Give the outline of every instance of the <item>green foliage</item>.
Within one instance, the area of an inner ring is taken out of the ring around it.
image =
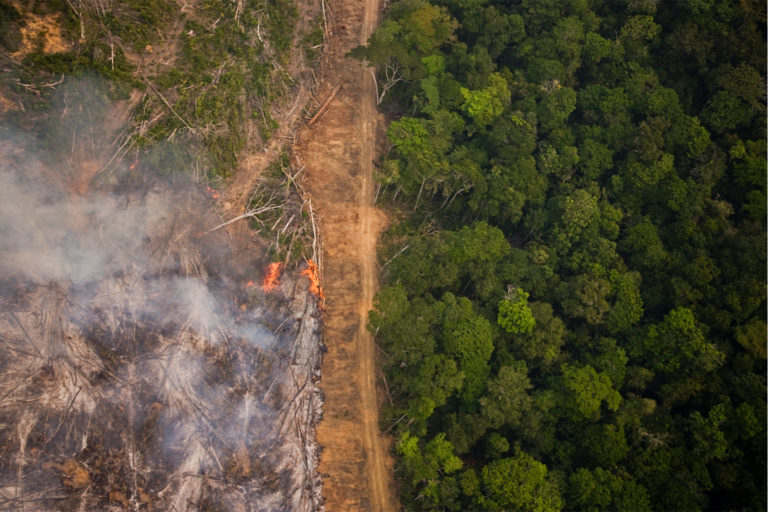
[[[746,64],[741,64],[737,68],[727,63],[714,71],[714,84],[715,92],[708,104],[702,112],[702,119],[718,132],[723,132],[747,125],[755,118],[764,119],[765,115],[765,92],[764,79],[757,70]]]
[[[415,300],[409,303],[405,290],[400,284],[382,289],[377,295],[374,304],[375,310],[370,313],[370,325],[380,338],[394,362],[399,365],[406,365],[419,363],[423,358],[433,353],[435,341],[431,331],[438,320],[439,311],[432,302],[421,300]]]
[[[625,381],[627,366],[629,359],[624,349],[620,347],[615,339],[611,338],[599,338],[595,339],[589,339],[586,344],[580,347],[584,352],[581,359],[588,364],[592,366],[599,372],[604,372],[610,379],[615,389],[621,389]]]
[[[552,91],[545,87],[545,92],[540,100],[537,111],[541,131],[549,132],[561,126],[575,109],[577,96],[576,92],[572,88],[559,86],[559,82],[554,84]]]
[[[445,440],[445,434],[439,434],[424,446],[423,452],[419,446],[419,439],[405,433],[399,440],[397,447],[398,452],[404,456],[404,462],[414,482],[434,479],[438,471],[449,473],[462,469],[462,461],[453,455],[451,444]]]
[[[243,9],[268,12],[266,28],[273,54],[267,54],[257,34],[262,20],[247,15],[235,20],[235,5],[224,8],[214,2],[207,2],[202,12],[217,23],[206,24],[191,20],[187,21],[182,37],[181,58],[176,68],[161,78],[161,84],[175,92],[177,98],[174,109],[193,126],[217,127],[203,136],[201,142],[205,145],[210,177],[227,177],[235,171],[239,154],[245,146],[250,119],[260,119],[262,137],[266,139],[277,126],[261,105],[280,96],[286,77],[281,68],[265,65],[268,59],[283,60],[287,54],[293,34],[292,27],[297,15],[296,7],[289,1],[266,2],[250,0]]]
[[[499,310],[497,320],[498,324],[509,333],[520,334],[530,333],[533,329],[535,325],[535,319],[527,301],[528,301],[529,294],[518,287],[508,293],[508,297],[499,302]]]
[[[558,297],[562,307],[567,316],[574,318],[582,318],[591,325],[599,325],[604,323],[604,318],[609,311],[610,305],[607,298],[610,291],[610,285],[607,280],[587,274],[579,274],[560,285]]]
[[[494,73],[489,76],[489,85],[483,89],[471,91],[465,88],[460,89],[461,94],[464,99],[464,103],[461,108],[470,116],[474,123],[479,128],[483,128],[489,124],[495,119],[502,114],[505,105],[509,103],[510,92],[509,92],[506,81],[500,74]]]
[[[547,367],[552,366],[561,356],[560,349],[564,342],[565,326],[562,320],[554,314],[552,306],[548,303],[534,302],[529,305],[535,321],[535,327],[529,336],[515,336],[511,344],[513,351],[526,361],[541,364]]]
[[[601,404],[605,402],[607,408],[611,411],[616,411],[621,401],[621,396],[613,387],[610,378],[604,373],[599,373],[592,367],[588,365],[579,367],[566,363],[561,366],[562,375],[560,382],[562,397],[561,407],[576,420],[596,420],[600,415]]]
[[[650,326],[644,342],[644,352],[650,357],[653,368],[663,373],[700,371],[705,372],[711,372],[724,362],[724,354],[711,343],[707,341],[704,334],[697,324],[692,312],[685,308],[679,308],[669,312],[661,323]]]
[[[425,438],[444,433],[467,470],[439,476],[427,493],[422,484],[402,483],[405,509],[482,510],[565,508],[571,510],[736,510],[765,508],[765,417],[766,255],[765,4],[758,1],[612,2],[579,0],[488,3],[471,0],[395,1],[380,29],[354,54],[375,63],[381,73],[395,61],[402,75],[382,106],[393,119],[387,134],[391,145],[378,173],[383,198],[401,217],[384,246],[385,282],[397,288],[397,301],[376,312],[401,318],[378,329],[395,406],[386,413],[388,425],[406,415],[394,430]],[[552,481],[554,501],[544,506],[520,478],[521,454],[530,454],[529,473]],[[432,379],[434,386],[421,385],[417,379]]]
[[[444,313],[442,339],[443,347],[446,352],[456,358],[465,377],[460,396],[465,403],[472,404],[478,397],[484,388],[490,369],[488,362],[493,351],[492,332],[490,322],[483,317],[472,312],[472,302],[463,296],[457,300],[451,293],[446,293],[441,300],[445,305]]]
[[[618,476],[602,468],[598,467],[591,471],[585,468],[579,468],[570,475],[567,497],[569,503],[579,510],[598,511],[627,510],[639,512],[653,510],[646,490],[630,478],[623,476]]]
[[[610,276],[611,292],[615,297],[615,302],[606,319],[606,326],[611,333],[618,333],[627,330],[640,321],[644,313],[642,297],[640,292],[641,276],[638,272],[633,272],[622,274],[613,269]]]
[[[738,328],[736,336],[736,341],[744,348],[753,354],[756,358],[766,359],[766,334],[768,330],[766,323],[758,319],[754,319],[749,323]]]
[[[143,53],[147,45],[155,43],[158,39],[157,32],[166,28],[176,13],[176,6],[168,0],[131,0],[116,8],[105,10],[103,21],[105,27],[108,32],[126,42]]]
[[[586,429],[580,440],[580,447],[583,451],[584,459],[593,463],[594,465],[604,467],[616,467],[625,459],[629,452],[629,447],[626,438],[624,429],[612,424],[593,424]]]
[[[403,0],[394,4],[387,17],[369,39],[367,46],[362,46],[353,50],[351,55],[357,58],[364,59],[376,66],[383,68],[389,58],[396,59],[406,80],[414,80],[421,77],[421,58],[433,55],[440,46],[452,39],[457,23],[444,9],[422,0]]]
[[[527,375],[527,369],[525,363],[521,361],[517,361],[500,368],[497,376],[489,380],[487,387],[487,393],[480,399],[481,413],[486,420],[490,428],[499,428],[507,426],[518,426],[522,417],[532,406],[532,402],[528,392],[532,387]]]
[[[485,510],[493,511],[512,510],[528,510],[536,512],[545,512],[558,511],[563,508],[563,503],[557,486],[549,475],[546,466],[523,451],[513,457],[496,460],[482,468],[482,478],[484,493],[479,497],[478,502]]]
[[[445,434],[440,433],[422,447],[419,442],[419,438],[411,437],[407,432],[401,436],[397,446],[397,451],[402,456],[403,464],[403,470],[409,477],[412,484],[420,486],[422,495],[434,505],[439,503],[441,498],[441,489],[438,483],[438,474],[446,475],[460,470],[463,465],[461,460],[453,454],[453,448],[450,442],[445,440]]]
[[[264,3],[268,14],[267,19],[268,20],[267,27],[270,42],[277,50],[277,55],[282,61],[288,57],[286,53],[290,50],[292,42],[295,24],[298,18],[298,10],[296,4],[291,0],[268,0]]]
[[[417,158],[428,150],[428,138],[429,134],[424,124],[419,119],[404,117],[391,123],[388,128],[387,134],[390,141],[398,150],[406,158],[412,157]]]

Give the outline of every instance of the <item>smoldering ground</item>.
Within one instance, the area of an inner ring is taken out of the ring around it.
[[[233,267],[229,262],[239,260],[225,231],[206,232],[221,222],[201,187],[149,165],[132,165],[113,158],[121,127],[109,118],[116,107],[107,101],[92,101],[99,87],[83,80],[63,84],[58,109],[41,137],[3,127],[0,137],[0,510],[320,510],[314,431],[319,412],[319,327],[315,302],[302,283],[285,276],[279,290],[269,294],[247,290],[242,283],[260,267],[257,254],[249,265]]]

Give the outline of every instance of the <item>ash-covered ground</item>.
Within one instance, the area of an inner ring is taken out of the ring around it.
[[[183,180],[158,179],[141,166],[113,165],[109,173],[96,173],[84,187],[74,161],[60,161],[29,149],[37,143],[6,131],[0,138],[0,510],[225,510],[237,511],[318,510],[322,508],[314,430],[320,414],[320,323],[316,300],[296,268],[286,270],[277,289],[266,294],[258,286],[264,261],[259,253],[240,255],[224,229],[205,233],[220,222],[204,190]]]

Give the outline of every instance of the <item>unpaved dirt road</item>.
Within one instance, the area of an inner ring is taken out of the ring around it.
[[[361,510],[386,512],[398,510],[391,479],[393,462],[388,452],[389,440],[379,431],[374,342],[365,327],[377,284],[376,241],[385,221],[384,215],[373,206],[373,163],[377,130],[380,122],[375,105],[376,91],[374,81],[368,68],[344,55],[355,46],[365,43],[376,25],[380,6],[377,0],[338,0],[333,6],[334,32],[337,43],[328,56],[318,96],[320,103],[338,83],[343,86],[326,112],[313,125],[301,131],[295,154],[306,167],[306,185],[321,220],[324,252],[323,281],[326,295],[324,340],[329,350],[324,359],[321,387],[326,401],[323,419],[318,428],[318,441],[323,448],[319,471],[325,475],[323,492],[327,511]]]

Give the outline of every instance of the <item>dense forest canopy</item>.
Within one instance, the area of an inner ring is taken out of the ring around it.
[[[352,53],[378,67],[381,108],[392,117],[387,132],[391,149],[378,165],[381,195],[401,217],[387,235],[382,254],[385,281],[369,319],[382,353],[391,405],[383,412],[382,427],[395,434],[402,502],[407,510],[764,510],[766,506],[766,6],[763,1],[548,0],[396,0],[367,44]]]

